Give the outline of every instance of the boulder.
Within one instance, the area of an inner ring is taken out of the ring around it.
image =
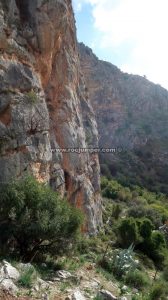
[[[72,296],[72,300],[86,300],[86,299],[79,290],[77,292],[76,290]]]
[[[19,269],[24,272],[25,271],[26,271],[33,267],[30,263],[24,264],[25,263],[20,263],[18,266]]]
[[[117,297],[115,296],[110,292],[106,290],[101,290],[98,295],[98,296],[102,298],[102,300],[117,300]]]
[[[40,288],[38,289],[43,289],[44,290],[49,289],[50,285],[49,283],[45,281],[40,278],[37,278],[37,284],[36,285]]]
[[[43,293],[45,294],[42,294],[42,300],[49,300],[49,295],[48,297],[47,293]]]
[[[20,275],[19,271],[9,263],[8,262],[4,260],[2,263],[2,266],[0,270],[0,276],[1,280],[6,279],[11,279],[15,281],[17,281],[19,279]]]
[[[126,292],[128,289],[129,288],[125,285],[121,287],[121,289],[122,293]]]
[[[1,288],[6,291],[10,292],[12,294],[16,294],[18,290],[17,286],[15,285],[11,279],[3,279],[0,283],[0,288]]]
[[[62,279],[67,279],[72,277],[72,274],[70,272],[62,270],[60,270],[56,272],[56,277]]]

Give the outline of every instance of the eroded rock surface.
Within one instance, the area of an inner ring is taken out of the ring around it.
[[[59,148],[78,148],[97,147],[97,128],[93,111],[87,98],[85,86],[80,69],[73,12],[70,0],[15,0],[0,0],[0,7],[0,169],[0,181],[5,182],[13,178],[19,178],[30,172],[41,182],[49,182],[54,189],[59,191],[68,198],[70,202],[84,211],[87,221],[84,230],[95,233],[101,224],[101,205],[99,175],[99,163],[97,155],[87,153],[59,152]]]
[[[91,49],[82,44],[79,44],[81,65],[88,90],[88,96],[91,101],[96,116],[100,137],[99,144],[100,148],[113,148],[116,153],[101,155],[102,170],[105,169],[105,164],[108,165],[112,175],[116,177],[125,184],[139,184],[155,191],[168,192],[167,186],[168,182],[168,154],[167,150],[168,130],[168,91],[160,86],[152,83],[144,77],[129,74],[121,72],[117,67],[110,63],[98,59],[94,54]]]

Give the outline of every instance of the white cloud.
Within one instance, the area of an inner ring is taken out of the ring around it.
[[[90,0],[71,0],[73,1],[73,5],[76,12],[77,10],[77,12],[82,10],[82,6],[87,3],[90,3]]]
[[[168,0],[74,0],[76,5],[80,5],[80,10],[85,3],[90,3],[92,6],[92,12],[94,20],[94,27],[100,32],[102,37],[98,46],[104,48],[104,49],[111,48],[116,51],[123,48],[126,44],[130,43],[131,47],[129,57],[125,57],[125,63],[121,67],[125,71],[142,75],[146,75],[151,80],[157,83],[159,83],[168,88],[168,35],[167,37],[168,19],[167,15],[168,9]]]

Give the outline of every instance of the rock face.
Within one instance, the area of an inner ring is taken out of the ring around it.
[[[100,298],[102,298],[102,300],[117,300],[117,297],[113,295],[113,294],[106,290],[101,290],[99,294]]]
[[[89,146],[97,147],[97,129],[93,111],[87,98],[85,86],[80,69],[73,12],[70,0],[0,0],[0,170],[0,183],[5,182],[13,178],[17,179],[29,173],[34,175],[40,182],[49,182],[53,188],[65,195],[71,203],[84,211],[87,221],[84,230],[94,234],[101,223],[101,205],[99,175],[99,163],[97,155],[86,153],[62,152],[61,148],[88,148],[87,136],[89,135]]]
[[[74,293],[72,296],[72,300],[86,300],[86,298],[82,295],[80,291],[79,290],[75,292]]]
[[[11,264],[6,261],[3,261],[1,265],[0,263],[0,291],[1,289],[3,290],[12,293],[10,294],[15,294],[18,290],[17,286],[15,284],[18,280],[20,276],[20,274],[16,268],[11,265]],[[1,298],[1,294],[0,296]]]
[[[108,165],[112,174],[124,183],[139,184],[157,191],[168,192],[167,186],[168,180],[168,154],[167,150],[168,142],[168,91],[158,85],[153,84],[144,77],[136,76],[121,72],[119,69],[110,63],[101,61],[93,54],[92,50],[83,44],[79,44],[81,66],[85,79],[88,90],[88,95],[91,101],[97,120],[100,137],[99,144],[101,148],[122,148],[123,152],[120,153],[101,155],[102,170]]]
[[[1,265],[0,268],[0,281],[2,281],[4,279],[11,279],[16,281],[18,280],[20,275],[17,269],[12,266],[11,264],[6,261],[3,261],[2,267]]]

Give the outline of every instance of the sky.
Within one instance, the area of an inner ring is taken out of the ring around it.
[[[85,44],[93,49],[93,51],[100,59],[108,61],[119,67],[122,71],[134,74],[145,76],[150,80],[168,89],[168,0],[73,0],[73,4],[75,13],[78,40],[85,43]]]

